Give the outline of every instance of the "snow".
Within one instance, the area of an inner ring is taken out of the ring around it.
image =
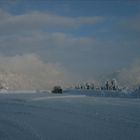
[[[41,97],[37,97],[32,99],[32,101],[36,101],[50,99],[55,99],[68,98],[74,98],[87,97],[84,95],[76,95],[78,96],[74,95],[69,95],[65,96],[53,96]]]
[[[19,94],[8,93],[4,94],[0,94],[0,140],[139,140],[140,136],[140,99],[118,98],[104,97],[100,97],[86,96],[82,94],[78,95],[75,90],[72,94],[68,93],[60,94],[40,93],[36,93],[32,94],[32,92],[28,93],[23,92]]]

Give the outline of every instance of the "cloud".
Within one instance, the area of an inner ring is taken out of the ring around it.
[[[129,19],[122,22],[123,27],[126,29],[128,29],[134,31],[140,31],[140,15],[138,15],[132,18],[129,18]]]
[[[124,87],[135,88],[139,86],[140,86],[140,59],[138,60],[129,66],[127,67],[114,72],[106,76],[104,76],[102,77],[102,81],[105,81],[107,79],[113,79],[115,78],[118,82],[119,85]]]
[[[9,18],[10,15],[6,12],[1,9],[0,10],[0,21],[4,20],[8,18]]]
[[[66,86],[68,83],[69,79],[69,75],[68,73],[60,64],[46,63],[43,62],[38,55],[34,54],[28,54],[24,55],[17,55],[13,57],[5,57],[0,56],[0,80],[6,83],[10,89],[47,89],[51,88],[55,85],[59,85]]]
[[[135,87],[140,86],[140,60],[139,62],[132,64],[129,68],[125,69],[127,68],[121,70],[118,75],[118,78],[121,84],[129,87]]]
[[[34,31],[30,32],[25,32],[21,34],[11,35],[7,35],[0,37],[0,44],[1,53],[6,54],[13,54],[11,55],[22,53],[22,54],[26,53],[39,52],[44,52],[44,51],[48,52],[51,50],[57,50],[70,48],[74,48],[75,50],[79,48],[81,48],[81,50],[87,50],[96,42],[95,39],[86,37],[74,37],[71,35],[58,32],[56,33],[50,33],[38,31]]]
[[[4,11],[2,11],[0,12],[5,18],[4,17],[1,21],[0,19],[0,30],[4,31],[14,31],[19,30],[17,31],[24,30],[28,30],[39,29],[51,27],[62,28],[74,28],[79,27],[83,25],[93,25],[97,23],[98,22],[103,20],[103,17],[98,16],[92,17],[71,17],[63,16],[52,14],[45,12],[34,11],[18,15],[13,15],[8,13]]]

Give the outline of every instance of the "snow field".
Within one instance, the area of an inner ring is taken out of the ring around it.
[[[19,94],[11,94],[0,94],[0,140],[63,140],[111,140],[139,140],[140,136],[140,100],[138,99],[116,98],[94,97],[82,95],[74,94],[62,94],[57,95],[48,93],[41,93],[29,94],[25,93]]]

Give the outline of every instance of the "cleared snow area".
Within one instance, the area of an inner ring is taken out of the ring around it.
[[[25,93],[17,94],[8,93],[4,94],[0,94],[0,140],[140,140],[140,99],[114,98],[98,97],[88,96],[73,94],[62,94],[38,93],[30,94]]]

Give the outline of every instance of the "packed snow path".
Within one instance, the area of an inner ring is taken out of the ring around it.
[[[0,94],[0,140],[139,140],[140,136],[140,99],[111,98],[97,97],[92,97],[77,95],[56,95],[47,93],[31,94],[24,94],[26,93],[18,94],[11,94]]]

